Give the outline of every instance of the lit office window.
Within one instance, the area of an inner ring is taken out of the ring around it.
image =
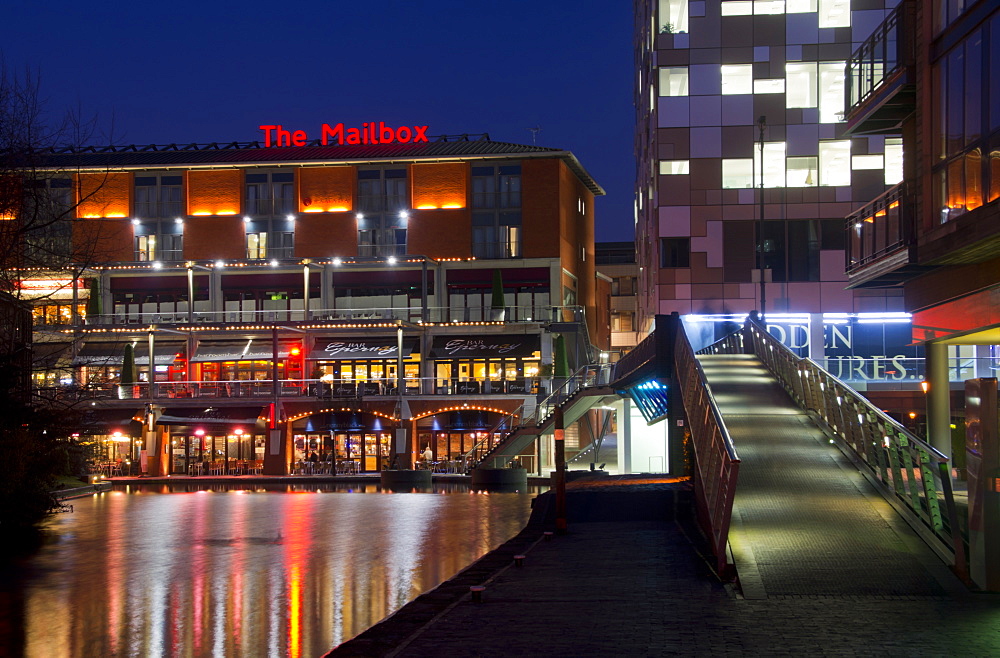
[[[688,30],[688,0],[659,0],[659,31],[661,34],[666,33],[686,33]]]
[[[753,15],[753,4],[752,0],[732,0],[722,2],[721,7],[721,16]]]
[[[723,95],[749,94],[753,93],[754,87],[751,64],[741,64],[737,65],[721,65],[721,72],[722,82],[721,87]]]
[[[805,13],[817,11],[817,0],[786,0],[786,13]]]
[[[876,170],[884,168],[884,162],[882,154],[875,154],[873,155],[856,155],[852,156],[852,170]]]
[[[753,81],[753,94],[777,94],[784,93],[785,89],[785,83],[784,79],[759,79]]]
[[[689,160],[675,160],[671,161],[665,160],[661,160],[659,163],[659,173],[662,175],[684,175],[689,174]]]
[[[845,62],[822,62],[818,64],[819,90],[819,123],[835,123],[843,121],[844,103]]]
[[[659,90],[660,96],[687,96],[689,92],[688,67],[661,67],[659,70]]]
[[[786,142],[764,142],[764,148],[763,181],[766,188],[775,188],[785,186],[786,177],[785,164]],[[758,187],[760,183],[760,150],[755,146],[754,151],[754,162],[756,175],[753,185]]]
[[[895,185],[903,181],[903,147],[901,138],[886,138],[884,147],[885,163],[885,181],[886,185]]]
[[[757,15],[762,15],[785,14],[785,4],[784,0],[754,0],[754,13]]]
[[[851,182],[851,171],[850,162],[851,140],[841,141],[820,141],[819,146],[820,186],[849,186]]]
[[[818,25],[820,28],[843,27],[850,27],[851,23],[850,0],[818,0]]]
[[[786,185],[789,187],[813,187],[818,185],[818,157],[788,157],[786,163]]]
[[[741,189],[753,187],[753,170],[754,160],[749,158],[747,159],[722,159],[722,189]]]
[[[786,66],[786,108],[812,108],[817,106],[817,64],[813,62],[788,62]]]

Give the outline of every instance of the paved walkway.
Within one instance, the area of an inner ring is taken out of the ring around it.
[[[700,541],[679,512],[690,508],[688,486],[624,478],[571,484],[569,533],[546,542],[539,537],[551,521],[550,495],[540,496],[537,510],[522,535],[439,588],[332,653],[336,656],[656,656],[671,655],[1000,656],[1000,595],[969,592],[800,411],[796,410],[764,371],[738,357],[713,357],[704,363],[742,460],[732,539],[740,583],[719,583],[701,556]],[[470,600],[468,585],[486,585],[481,604]],[[526,554],[523,568],[510,565],[513,552]]]

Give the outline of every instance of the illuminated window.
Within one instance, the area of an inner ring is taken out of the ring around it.
[[[477,258],[520,258],[522,237],[521,216],[520,212],[485,213],[475,212],[473,218],[472,253]]]
[[[812,108],[817,106],[817,64],[813,62],[788,62],[786,66],[786,108]]]
[[[882,154],[876,154],[872,155],[856,155],[852,156],[851,165],[853,170],[872,170],[883,169],[884,165],[884,160]]]
[[[753,171],[754,159],[750,158],[744,159],[722,159],[722,189],[741,189],[753,187]]]
[[[819,123],[835,123],[843,121],[844,101],[845,62],[822,62],[818,64],[819,90]]]
[[[750,0],[732,0],[722,2],[721,7],[721,15],[724,16],[749,15],[753,15],[753,2]]]
[[[677,160],[673,161],[661,160],[659,163],[659,173],[662,175],[682,175],[689,174],[689,160]]]
[[[844,27],[850,27],[851,23],[850,0],[818,0],[818,26],[821,28]]]
[[[754,0],[754,13],[757,15],[762,15],[785,14],[785,4],[784,0]]]
[[[784,93],[785,89],[785,79],[759,79],[753,81],[753,94],[777,94]]]
[[[851,168],[850,164],[851,150],[851,140],[841,141],[820,141],[819,146],[820,186],[849,186],[851,182]]]
[[[789,187],[812,187],[818,185],[818,157],[788,157],[786,163],[786,185]]]
[[[247,233],[246,237],[247,243],[247,258],[254,260],[262,260],[267,258],[267,232],[260,233]]]
[[[721,65],[722,91],[722,95],[751,94],[754,90],[754,83],[752,75],[752,64],[740,64],[738,65]]]
[[[903,147],[901,138],[886,138],[884,147],[885,165],[885,181],[886,185],[895,185],[903,181]]]
[[[473,208],[478,210],[473,213],[472,248],[473,256],[480,258],[517,258],[521,257],[522,225],[520,208],[521,204],[521,166],[508,164],[489,166],[481,165],[472,167]],[[583,215],[585,208],[582,199],[578,199],[578,209]]]
[[[775,188],[785,186],[786,181],[785,162],[786,144],[782,142],[764,142],[764,150],[763,181],[766,188]],[[756,176],[752,186],[759,186],[761,178],[760,171],[760,150],[754,147],[754,160]]]
[[[688,67],[661,67],[659,70],[659,90],[660,96],[687,96],[689,92],[688,71]]]
[[[156,235],[140,235],[135,237],[135,257],[137,261],[151,261],[156,260]]]
[[[817,0],[786,0],[786,13],[807,13],[817,11]]]
[[[686,33],[688,30],[688,0],[659,0],[659,31],[661,34],[678,33]]]

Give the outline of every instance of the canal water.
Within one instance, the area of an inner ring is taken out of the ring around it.
[[[454,487],[437,489],[432,493],[382,493],[373,485],[239,489],[220,486],[210,491],[131,487],[72,501],[73,512],[58,514],[47,525],[47,541],[34,555],[3,566],[0,582],[0,647],[28,656],[318,656],[366,629],[424,591],[429,590],[519,532],[528,519],[532,493],[473,493]]]

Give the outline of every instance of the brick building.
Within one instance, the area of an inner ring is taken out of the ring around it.
[[[46,186],[76,209],[64,234],[77,245],[101,245],[79,278],[65,282],[63,293],[36,302],[35,337],[61,356],[54,367],[35,372],[35,386],[74,396],[107,410],[107,434],[126,434],[132,417],[145,421],[139,440],[147,473],[160,474],[214,471],[284,473],[315,452],[321,462],[367,471],[408,463],[429,450],[435,462],[458,462],[509,414],[532,407],[550,385],[553,337],[562,334],[571,364],[591,363],[610,344],[606,321],[608,285],[595,271],[593,198],[604,192],[569,151],[465,137],[412,143],[262,147],[259,143],[72,149],[46,154]],[[134,353],[137,381],[121,381],[125,351]],[[536,471],[544,466],[533,451],[525,460]],[[40,271],[30,275],[41,281],[66,275]]]

